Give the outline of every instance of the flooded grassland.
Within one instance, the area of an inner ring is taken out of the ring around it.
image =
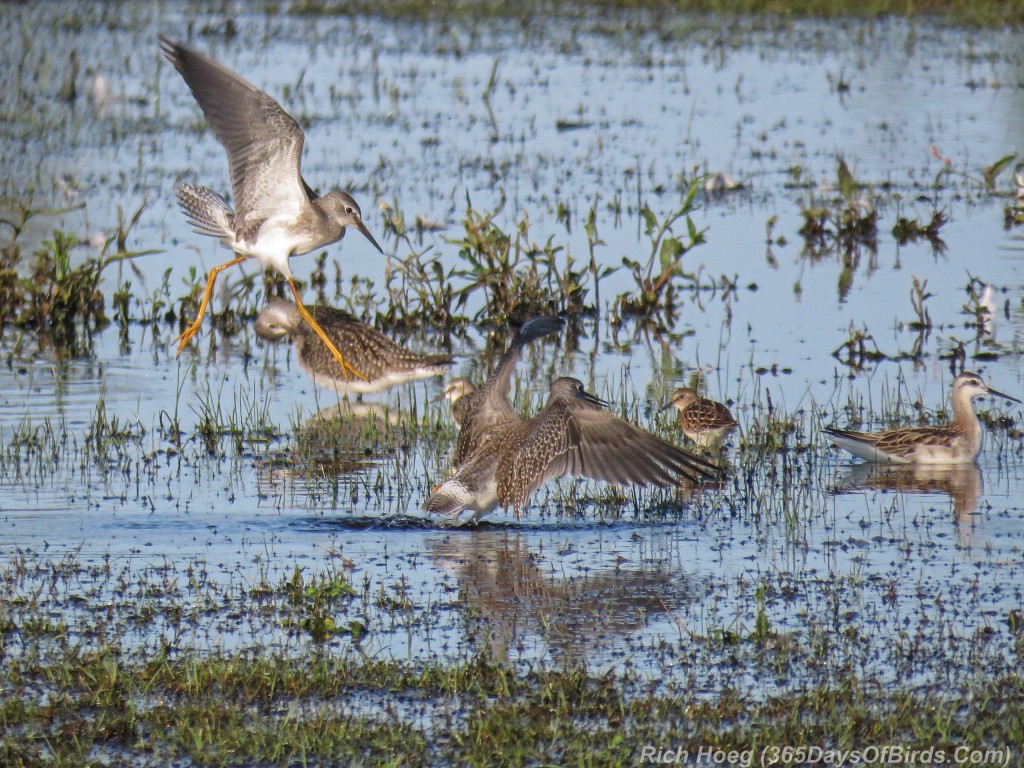
[[[955,371],[976,370],[997,390],[1023,397],[1020,138],[1024,133],[1024,55],[1012,30],[950,28],[923,21],[727,20],[649,12],[391,20],[236,6],[117,5],[4,4],[0,56],[13,81],[0,94],[3,163],[0,286],[0,710],[3,765],[633,764],[656,749],[753,749],[805,745],[834,751],[897,744],[991,765],[1019,759],[1024,644],[1021,414],[1010,402],[977,401],[988,434],[976,467],[877,472],[827,446],[821,427],[871,428],[944,422]],[[672,441],[684,441],[665,399],[676,386],[696,382],[740,421],[722,456],[730,472],[720,489],[651,491],[564,480],[542,488],[521,519],[498,511],[476,527],[446,528],[419,508],[445,473],[456,434],[436,378],[347,404],[310,383],[290,346],[259,340],[251,323],[267,297],[288,289],[249,265],[222,275],[207,324],[179,358],[173,341],[194,314],[207,269],[229,258],[212,240],[192,233],[173,200],[174,184],[187,180],[229,193],[227,162],[181,79],[158,55],[158,32],[205,52],[277,98],[307,130],[303,174],[317,189],[339,185],[356,196],[386,258],[357,236],[291,262],[308,299],[348,308],[416,349],[455,353],[457,374],[482,380],[510,340],[509,327],[544,311],[566,315],[567,331],[528,349],[512,387],[519,408],[539,409],[554,377],[575,375],[623,416]]]

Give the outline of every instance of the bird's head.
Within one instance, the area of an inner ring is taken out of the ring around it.
[[[954,392],[958,391],[963,393],[970,399],[985,395],[990,395],[1000,397],[1020,404],[1021,400],[991,388],[986,385],[978,374],[967,372],[963,372],[956,379],[953,386]]]
[[[556,400],[562,400],[575,401],[579,403],[585,403],[602,408],[608,407],[609,403],[587,391],[581,381],[572,377],[562,377],[552,382],[549,402]]]
[[[383,253],[383,250],[363,222],[360,207],[353,197],[345,192],[334,190],[323,197],[320,204],[341,227],[353,227],[362,233],[379,252]]]
[[[299,330],[302,324],[302,316],[294,303],[280,299],[274,298],[269,300],[257,317],[254,326],[256,333],[265,340],[276,341]]]
[[[464,396],[474,393],[477,389],[470,380],[464,377],[459,377],[453,379],[447,383],[441,395],[438,399],[448,399],[453,405]]]
[[[693,388],[687,387],[676,388],[669,399],[661,408],[661,410],[666,410],[671,407],[675,407],[681,411],[698,399],[697,393]]]

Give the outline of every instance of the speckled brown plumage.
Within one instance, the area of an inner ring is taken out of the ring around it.
[[[452,458],[453,466],[457,468],[471,456],[480,445],[487,430],[492,426],[503,421],[518,418],[509,401],[512,375],[526,344],[560,330],[564,325],[564,321],[555,317],[539,317],[524,323],[516,334],[504,356],[487,381],[479,390],[465,396],[461,420],[459,438]]]
[[[464,463],[453,478],[440,486],[424,503],[427,512],[456,516],[466,509],[472,509],[476,519],[499,505],[513,508],[518,515],[534,492],[548,480],[567,475],[581,476],[621,485],[629,484],[675,486],[683,477],[698,482],[717,477],[721,472],[716,465],[653,435],[603,409],[601,401],[585,391],[578,379],[563,377],[552,383],[550,396],[544,409],[531,419],[512,418],[493,425],[486,431],[478,448]]]
[[[680,428],[687,437],[702,446],[712,445],[723,440],[726,435],[736,427],[737,423],[726,406],[716,401],[700,397],[694,389],[689,387],[681,387],[674,391],[666,408],[673,406],[678,409]]]
[[[260,336],[269,340],[277,340],[287,335],[291,337],[296,348],[301,367],[318,385],[331,388],[342,394],[360,394],[379,391],[398,384],[444,373],[455,362],[451,356],[443,354],[421,354],[407,350],[377,330],[341,310],[324,306],[312,307],[314,317],[349,362],[366,377],[366,381],[346,377],[332,353],[302,318],[294,304],[274,298],[262,309],[254,327]]]

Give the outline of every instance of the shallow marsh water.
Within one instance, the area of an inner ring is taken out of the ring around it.
[[[970,175],[1020,148],[1024,127],[1021,49],[1010,32],[953,30],[902,21],[762,24],[637,16],[518,22],[415,22],[237,13],[237,37],[193,35],[188,41],[277,97],[308,129],[303,173],[315,185],[349,188],[390,256],[403,259],[409,247],[382,233],[381,204],[446,225],[417,244],[454,265],[467,195],[476,211],[496,210],[506,231],[528,215],[531,240],[561,242],[576,259],[586,258],[585,216],[595,206],[602,264],[647,258],[637,201],[664,216],[679,206],[679,175],[697,166],[744,182],[740,190],[707,196],[694,218],[709,240],[686,256],[692,268],[736,281],[736,291],[685,293],[673,328],[661,333],[585,318],[581,343],[538,345],[521,367],[517,397],[537,405],[553,375],[574,374],[646,427],[674,436],[672,417],[655,406],[697,367],[706,369],[709,395],[729,402],[742,425],[729,454],[738,469],[724,488],[689,499],[669,493],[598,494],[566,482],[540,492],[522,522],[498,513],[477,530],[445,530],[417,511],[425,492],[441,477],[452,434],[435,398],[439,380],[379,397],[398,423],[354,426],[350,452],[312,447],[302,425],[335,397],[316,393],[285,346],[264,345],[248,328],[224,340],[207,325],[180,360],[173,355],[174,328],[159,323],[106,329],[87,357],[68,360],[27,332],[5,331],[0,372],[0,561],[34,565],[5,572],[9,595],[32,591],[48,563],[79,562],[62,589],[43,599],[90,643],[84,597],[129,620],[139,606],[118,591],[123,582],[167,580],[174,586],[148,592],[156,607],[195,607],[185,626],[153,621],[132,636],[141,648],[281,647],[301,653],[315,640],[254,612],[199,604],[213,594],[245,593],[301,569],[307,579],[342,568],[359,596],[335,606],[337,624],[366,627],[358,649],[378,658],[457,661],[477,652],[525,666],[580,662],[714,697],[726,686],[757,695],[788,692],[852,669],[884,683],[961,685],[979,675],[1019,670],[1024,462],[1016,433],[997,422],[976,469],[897,477],[870,475],[824,445],[818,426],[864,418],[868,425],[946,407],[951,351],[963,342],[968,364],[1000,391],[1024,395],[1019,349],[1023,284],[1019,235],[1002,227],[1013,186],[1006,173],[995,196],[957,173],[940,177],[945,162]],[[156,37],[225,23],[218,12],[188,22],[184,5],[132,6],[114,26],[102,10],[51,5],[3,6],[3,65],[26,73],[4,96],[4,195],[45,208],[85,203],[81,211],[33,222],[39,240],[54,226],[91,236],[146,201],[131,247],[164,251],[105,275],[108,292],[129,279],[143,309],[170,268],[170,295],[185,293],[189,267],[201,272],[225,258],[214,243],[190,233],[172,198],[174,181],[187,178],[227,192],[226,162],[179,77],[158,59]],[[799,232],[806,206],[840,207],[836,167],[842,157],[879,213],[878,251],[859,247],[853,267],[835,252],[812,256]],[[927,280],[932,331],[922,336],[920,361],[882,360],[855,370],[832,356],[854,328],[867,330],[891,357],[913,349],[912,276]],[[408,335],[411,347],[452,343],[461,372],[484,373],[482,331],[452,337],[429,327]],[[388,263],[351,235],[328,258],[382,288]],[[787,664],[739,663],[731,639],[753,636],[765,623],[787,652]],[[890,233],[898,215],[927,221],[936,209],[946,213],[941,252],[925,241],[899,246]],[[996,288],[995,329],[982,336],[966,307],[971,276]],[[80,59],[82,95],[71,106],[56,97],[71,49]],[[99,73],[111,84],[110,104],[90,105],[86,85]],[[603,304],[632,286],[622,269],[600,285]],[[352,635],[327,640],[340,654],[352,651]],[[315,259],[295,260],[297,275],[307,279]],[[993,416],[1020,414],[997,401]],[[203,423],[225,432],[206,441]],[[482,98],[496,64],[496,88]]]

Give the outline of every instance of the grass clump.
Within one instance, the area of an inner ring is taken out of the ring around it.
[[[577,262],[566,249],[555,245],[552,238],[542,245],[530,240],[530,220],[526,214],[516,223],[514,232],[505,232],[494,222],[497,211],[489,213],[476,212],[468,202],[463,222],[464,237],[448,241],[459,248],[459,255],[463,264],[450,275],[465,284],[453,293],[457,308],[463,308],[475,293],[483,292],[485,305],[475,314],[474,321],[506,323],[507,319],[524,319],[532,316],[564,313],[575,314],[596,309],[587,303],[587,267]]]
[[[38,216],[62,214],[63,210],[34,210],[22,204],[17,207],[17,217],[0,221],[11,229],[11,237],[0,249],[0,333],[8,325],[34,329],[50,334],[58,344],[77,349],[79,336],[88,341],[94,333],[109,325],[105,298],[100,288],[103,272],[112,264],[157,252],[153,251],[131,251],[126,247],[128,236],[146,208],[142,205],[126,223],[120,213],[117,229],[104,242],[98,254],[90,257],[77,266],[73,266],[72,252],[83,244],[76,235],[56,229],[33,253],[27,264],[19,239],[29,220]]]
[[[683,182],[686,192],[678,209],[661,220],[646,204],[639,211],[644,224],[644,231],[650,242],[651,249],[646,263],[623,257],[623,266],[631,272],[637,287],[636,293],[623,294],[618,297],[615,307],[619,313],[629,315],[648,315],[661,310],[670,310],[674,305],[674,280],[679,278],[696,288],[700,286],[699,277],[684,270],[683,258],[692,249],[706,242],[706,229],[699,229],[691,218],[698,206],[698,194],[704,187],[705,177],[696,176]],[[679,223],[685,224],[685,233],[680,235],[673,232],[673,226]]]

